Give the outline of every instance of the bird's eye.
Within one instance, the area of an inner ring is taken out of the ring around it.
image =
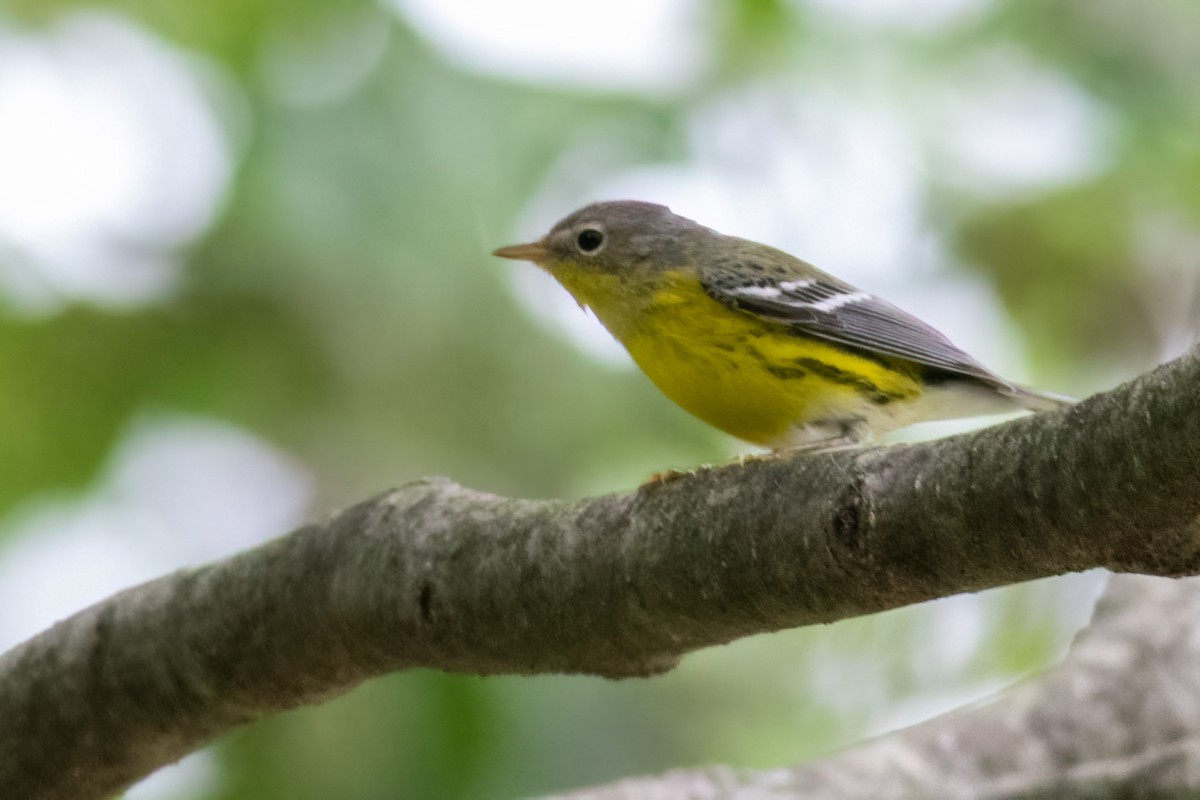
[[[599,230],[592,228],[586,228],[577,235],[577,245],[579,250],[584,253],[593,253],[599,249],[604,242],[604,234]]]

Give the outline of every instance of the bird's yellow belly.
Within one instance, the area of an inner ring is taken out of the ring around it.
[[[738,438],[757,444],[778,447],[797,441],[796,432],[808,425],[829,424],[875,415],[888,406],[916,396],[921,391],[914,377],[820,341],[794,336],[783,327],[725,307],[708,297],[697,284],[695,288],[675,286],[642,312],[635,324],[615,326],[615,333],[644,372],[667,397],[698,418]]]

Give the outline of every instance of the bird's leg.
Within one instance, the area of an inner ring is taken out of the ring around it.
[[[773,450],[774,453],[791,455],[802,454],[831,453],[860,447],[871,440],[872,434],[865,420],[861,418],[824,420],[804,426],[801,430],[800,441],[795,440]]]
[[[771,458],[781,455],[789,455],[829,453],[857,448],[872,440],[872,433],[865,420],[858,418],[823,420],[806,425],[799,430],[799,436],[791,441],[773,448],[769,452],[760,454],[750,453],[736,456],[733,462],[741,465],[758,460]],[[653,475],[638,488],[651,488],[693,475],[704,466],[693,470],[668,469]]]
[[[863,442],[853,437],[845,437],[840,436],[827,439],[783,447],[772,452],[780,454],[791,455],[807,454],[830,453],[859,448],[863,447]]]

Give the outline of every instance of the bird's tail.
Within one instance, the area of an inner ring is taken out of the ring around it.
[[[1066,396],[1053,393],[1038,391],[1017,385],[1012,385],[1009,389],[1004,391],[1019,407],[1035,412],[1058,410],[1075,404],[1077,400]]]

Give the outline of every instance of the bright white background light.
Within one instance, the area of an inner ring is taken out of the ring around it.
[[[936,147],[949,159],[941,171],[947,180],[984,194],[1030,193],[1083,181],[1102,173],[1109,166],[1116,132],[1107,111],[1076,84],[1036,66],[1015,50],[997,50],[975,58],[943,83],[930,86],[931,101],[925,105],[936,115],[927,123]]]
[[[226,189],[232,168],[230,146],[208,95],[219,90],[216,72],[185,58],[130,23],[114,17],[88,14],[67,17],[44,34],[0,30],[0,245],[7,257],[0,260],[0,294],[7,294],[8,305],[48,314],[73,299],[120,305],[148,302],[172,290],[179,268],[173,251],[209,226]]]
[[[674,90],[687,85],[702,67],[696,4],[683,0],[609,0],[602,4],[582,4],[549,0],[509,0],[505,3],[474,0],[390,0],[395,8],[448,56],[461,63],[484,72],[552,84],[572,84],[601,89],[621,89],[654,92]]]

